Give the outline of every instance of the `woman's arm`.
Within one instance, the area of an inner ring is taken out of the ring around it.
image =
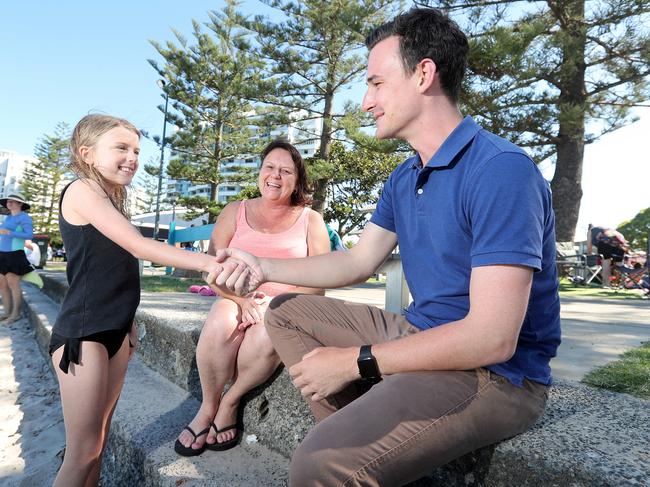
[[[29,240],[33,238],[33,226],[32,219],[28,214],[22,213],[19,217],[16,227],[21,226],[21,231],[12,230],[4,228],[1,233],[10,237],[22,239]]]
[[[86,180],[79,180],[72,183],[68,188],[63,199],[62,208],[65,219],[71,223],[77,225],[90,224],[101,233],[137,258],[148,260],[164,265],[207,272],[210,273],[218,271],[220,267],[212,256],[205,254],[193,253],[144,237],[140,233],[113,205],[102,189],[94,181]]]
[[[323,219],[319,213],[310,209],[307,239],[308,249],[308,256],[312,256],[324,254],[330,252],[330,244],[329,235]],[[296,292],[307,294],[325,295],[325,289],[304,287],[298,287]]]

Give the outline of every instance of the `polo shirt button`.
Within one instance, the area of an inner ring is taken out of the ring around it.
[[[422,193],[423,195],[423,190],[424,189],[420,188],[417,190],[417,194],[421,195]]]

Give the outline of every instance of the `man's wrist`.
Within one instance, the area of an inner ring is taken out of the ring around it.
[[[357,363],[359,375],[362,380],[370,384],[374,384],[382,380],[382,376],[376,359],[372,352],[372,346],[368,344],[369,345],[364,345],[359,348],[359,354],[357,359]]]

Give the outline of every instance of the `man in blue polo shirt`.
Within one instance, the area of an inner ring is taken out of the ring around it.
[[[559,303],[555,265],[554,219],[549,188],[533,161],[518,147],[480,128],[471,118],[461,116],[457,103],[468,50],[467,40],[456,24],[436,9],[413,9],[372,32],[366,42],[370,51],[363,109],[375,116],[377,138],[400,138],[410,143],[416,154],[398,167],[387,180],[376,210],[356,246],[347,252],[290,260],[258,259],[232,248],[219,251],[217,255],[225,267],[214,283],[245,294],[265,280],[317,287],[338,287],[360,282],[372,275],[399,242],[404,272],[414,300],[403,315],[323,297],[290,294],[277,297],[270,304],[265,320],[271,339],[318,422],[293,454],[290,477],[293,486],[375,485],[384,486],[403,485],[468,452],[527,430],[543,412],[551,379],[549,363],[560,342]]]

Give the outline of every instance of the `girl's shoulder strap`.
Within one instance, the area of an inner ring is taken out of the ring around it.
[[[79,179],[74,179],[65,185],[65,186],[61,192],[59,200],[59,211],[61,211],[61,206],[65,193],[72,183],[73,183]]]

